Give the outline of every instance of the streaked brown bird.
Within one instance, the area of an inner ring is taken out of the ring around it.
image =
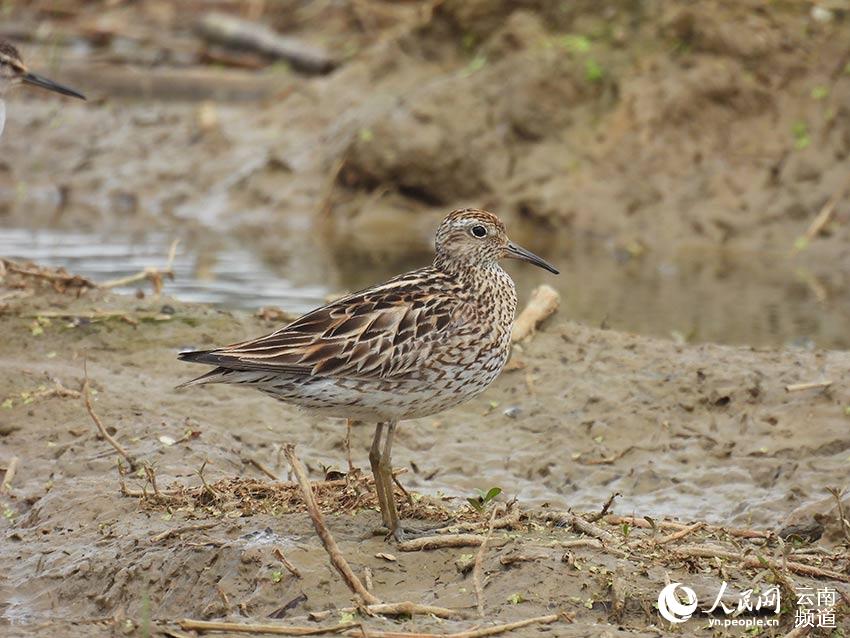
[[[446,216],[436,233],[436,255],[431,266],[406,273],[317,309],[266,336],[212,350],[180,353],[180,360],[215,365],[214,369],[182,386],[211,383],[239,384],[256,388],[277,399],[332,416],[377,422],[369,456],[384,525],[398,541],[403,537],[394,500],[391,461],[393,438],[398,420],[431,416],[480,394],[498,375],[509,357],[511,333],[517,302],[514,282],[498,263],[503,258],[521,259],[558,275],[558,271],[543,259],[509,241],[503,223],[492,213],[475,209],[459,209]]]
[[[46,78],[31,72],[24,63],[17,49],[8,42],[0,41],[0,135],[2,135],[5,123],[5,103],[3,99],[5,92],[10,88],[18,84],[28,84],[66,95],[85,100],[84,96],[76,91]]]

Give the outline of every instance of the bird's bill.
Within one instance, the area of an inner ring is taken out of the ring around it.
[[[505,257],[525,261],[557,275],[559,272],[556,268],[538,256],[510,241],[505,250]]]
[[[84,100],[86,99],[84,95],[72,89],[55,82],[44,77],[33,73],[28,73],[21,78],[23,83],[39,87],[61,94]]]

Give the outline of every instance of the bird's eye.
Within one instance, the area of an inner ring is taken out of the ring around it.
[[[471,232],[474,236],[478,238],[482,238],[487,235],[487,231],[485,227],[480,225],[476,225],[471,228]]]

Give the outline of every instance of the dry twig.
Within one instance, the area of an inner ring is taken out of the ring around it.
[[[405,601],[394,603],[381,603],[359,607],[349,607],[336,610],[328,610],[308,613],[310,620],[319,621],[324,620],[336,613],[357,613],[362,611],[369,615],[400,616],[427,615],[445,619],[453,619],[462,618],[466,615],[460,611],[446,608],[414,603],[410,601]]]
[[[566,527],[571,527],[583,533],[593,537],[599,540],[604,544],[614,546],[619,545],[619,540],[614,535],[595,524],[588,521],[570,512],[548,512],[545,519],[551,521],[558,525]]]
[[[328,554],[332,563],[350,589],[362,599],[368,605],[382,602],[368,591],[351,569],[325,524],[321,513],[316,503],[310,483],[303,465],[296,455],[293,444],[285,444],[284,453],[290,464],[301,488],[306,506],[311,519],[323,545]]]
[[[530,618],[514,622],[486,627],[480,627],[470,630],[447,634],[417,633],[369,630],[367,634],[368,638],[484,638],[508,632],[534,624],[551,624],[561,620],[572,622],[573,617],[566,614],[553,614],[551,615]],[[349,631],[348,635],[357,636],[353,631]]]
[[[360,623],[347,623],[325,627],[308,627],[288,626],[273,624],[247,624],[240,623],[183,619],[178,623],[182,629],[203,632],[222,632],[295,636],[304,636],[339,633],[357,627]]]
[[[249,463],[269,478],[274,481],[280,481],[280,478],[273,472],[258,460],[253,457],[248,457],[243,459],[243,462]]]
[[[839,189],[834,192],[821,209],[819,213],[811,223],[803,235],[797,239],[792,253],[799,252],[808,246],[823,230],[832,219],[838,204],[850,185],[850,175],[847,175],[844,181],[840,184]]]
[[[101,435],[129,465],[132,471],[136,468],[136,460],[118,443],[116,439],[109,434],[100,419],[94,411],[90,394],[89,381],[87,373],[87,366],[84,362],[84,380],[82,392],[86,409]]]
[[[760,568],[767,567],[779,570],[787,569],[789,571],[803,575],[819,578],[827,578],[844,582],[850,582],[850,575],[845,574],[793,561],[779,561],[775,559],[759,556],[745,555],[726,550],[720,547],[708,545],[702,546],[686,546],[674,548],[673,552],[682,557],[707,558],[720,558],[739,562],[748,567]]]
[[[684,538],[692,533],[705,527],[706,523],[702,522],[698,522],[694,524],[655,540],[655,544],[661,545]]]
[[[172,242],[170,247],[167,261],[164,268],[148,267],[132,275],[115,279],[99,284],[98,287],[102,289],[109,289],[124,286],[141,281],[146,280],[150,281],[157,296],[162,292],[164,278],[174,280],[173,264],[180,241],[181,240],[177,239]]]
[[[287,570],[297,578],[302,578],[300,571],[287,559],[280,548],[275,547],[272,552],[275,557],[282,563]]]
[[[498,506],[494,508],[490,517],[489,522],[488,530],[481,543],[475,559],[472,575],[478,613],[482,619],[484,616],[484,600],[483,585],[481,579],[481,573],[483,565],[483,558],[486,551],[487,544],[492,534],[494,521],[499,510]]]
[[[814,389],[824,389],[830,387],[834,382],[830,380],[823,380],[823,381],[792,384],[785,386],[786,393],[796,392]]]
[[[398,543],[398,549],[405,552],[418,551],[451,547],[480,546],[485,539],[485,535],[473,534],[446,534],[416,538]]]

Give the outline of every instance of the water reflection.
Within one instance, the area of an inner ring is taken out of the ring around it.
[[[812,346],[846,349],[850,343],[846,328],[850,312],[849,284],[841,273],[831,273],[831,280],[823,281],[781,257],[688,252],[678,257],[660,261],[647,256],[636,259],[625,258],[622,252],[600,243],[589,243],[581,250],[558,255],[542,247],[541,253],[560,267],[562,274],[556,278],[520,264],[506,264],[519,285],[521,301],[535,285],[546,282],[562,292],[562,316],[589,324],[698,342],[714,342],[768,346]],[[224,243],[201,237],[184,240],[175,265],[176,280],[167,284],[166,292],[184,300],[250,310],[270,305],[301,313],[321,304],[329,294],[365,287],[406,269],[429,263],[427,252],[401,258],[371,258],[353,254],[342,256],[308,241],[259,252],[235,241]],[[105,237],[91,233],[38,230],[0,230],[0,255],[58,266],[100,281],[131,274],[147,266],[164,264],[171,238],[163,234]]]

